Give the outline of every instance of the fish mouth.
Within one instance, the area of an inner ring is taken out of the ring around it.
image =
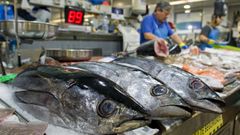
[[[115,127],[113,129],[113,133],[121,133],[132,130],[138,128],[145,126],[151,123],[151,120],[150,120],[145,117],[138,117],[140,118],[135,118],[131,120],[127,120],[122,122]]]
[[[151,112],[151,119],[155,120],[159,120],[173,118],[186,118],[191,117],[193,111],[190,107],[186,106],[176,105],[169,105],[165,106],[162,106],[152,111]]]
[[[201,100],[206,100],[212,103],[216,104],[220,106],[225,106],[226,104],[224,100],[220,98],[215,99],[217,98],[204,98]]]
[[[216,113],[220,114],[223,113],[223,110],[218,106],[207,99],[202,99],[198,100],[189,100],[188,102],[194,110],[199,111],[212,113]]]

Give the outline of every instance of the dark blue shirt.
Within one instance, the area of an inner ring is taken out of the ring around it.
[[[145,16],[142,22],[141,21],[141,26],[140,33],[141,43],[143,43],[147,41],[149,41],[144,38],[144,33],[151,33],[157,36],[158,37],[165,39],[170,36],[174,33],[170,27],[167,21],[162,22],[162,23],[158,21],[154,14],[151,15]]]

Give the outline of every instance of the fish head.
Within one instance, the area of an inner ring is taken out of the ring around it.
[[[96,109],[101,124],[99,126],[102,128],[99,128],[99,132],[103,134],[107,134],[106,133],[104,130],[108,131],[108,133],[120,133],[134,129],[144,126],[150,123],[150,121],[146,119],[146,117],[142,114],[136,111],[126,107],[125,105],[118,103],[115,102],[115,101],[107,99],[105,99],[98,104]]]
[[[225,101],[220,97],[206,84],[200,79],[197,77],[193,76],[188,78],[188,87],[197,93],[199,93],[200,96],[201,94],[201,99],[207,100],[218,105],[224,105],[225,103]]]
[[[209,100],[210,99],[217,99],[218,101],[222,101],[222,99],[212,91],[209,91],[210,88],[199,79],[188,73],[177,68],[168,66],[170,67],[168,68],[163,69],[157,77],[158,78],[166,83],[171,88],[180,96],[182,97],[184,101],[188,104],[195,110],[207,112],[213,112],[222,113],[221,108],[220,108],[216,105]],[[209,104],[210,101],[213,104]]]
[[[114,100],[102,94],[100,94],[90,86],[82,85],[78,83],[76,86],[73,86],[62,95],[63,100],[64,98],[63,106],[65,107],[64,110],[71,110],[73,114],[69,116],[78,114],[78,117],[85,120],[85,122],[89,123],[90,127],[100,134],[113,134],[120,133],[147,125],[149,122],[146,115],[134,110],[134,109],[130,108],[125,105]]]
[[[182,98],[178,95],[170,88],[165,85],[161,84],[160,86],[159,84],[154,86],[150,89],[150,91],[151,95],[159,100],[161,104],[160,107],[151,112],[151,115],[152,117],[161,115],[168,118],[169,117],[190,117],[192,112],[192,109],[186,104]]]
[[[23,73],[16,78],[13,83],[16,86],[27,90],[15,92],[16,101],[18,102],[18,105],[31,114],[38,119],[45,121],[54,125],[60,126],[81,132],[85,133],[96,134],[111,134],[120,133],[147,125],[151,122],[146,118],[147,116],[117,101],[112,99],[101,93],[89,84],[83,83],[77,79],[72,79],[66,76],[66,80],[62,80],[56,77],[57,75],[50,76],[50,73],[44,72],[41,68],[42,72],[35,72],[36,68],[32,71],[29,71],[23,74]],[[27,81],[31,86],[30,88],[27,84]],[[67,74],[62,74],[60,75],[64,76]]]
[[[199,100],[208,100],[211,102],[215,103],[219,105],[223,105],[225,104],[224,100],[220,97],[206,84],[196,76],[181,69],[177,67],[169,66],[169,69],[163,70],[165,71],[171,73],[169,74],[174,74],[173,80],[180,82],[182,83],[177,84],[178,87],[182,89],[185,89],[190,94],[193,96],[193,95],[197,96],[195,98]],[[192,93],[193,92],[195,93]]]

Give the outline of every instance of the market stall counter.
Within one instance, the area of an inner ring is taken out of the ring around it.
[[[167,121],[163,121],[162,123],[163,125],[162,130],[163,132],[158,134],[167,135],[214,135],[212,134],[219,135],[239,135],[239,124],[239,120],[240,104],[239,100],[240,94],[240,82],[238,81],[234,83],[229,85],[224,88],[224,93],[221,94],[224,99],[226,102],[226,107],[224,107],[224,114],[204,113],[197,112],[189,119],[185,120]]]
[[[212,88],[216,91],[216,93],[224,99],[225,103],[222,114],[197,112],[189,119],[183,120],[161,121],[162,129],[160,134],[165,135],[214,135],[239,135],[239,122],[240,104],[239,100],[240,96],[240,92],[239,69],[239,62],[238,62],[240,54],[236,51],[221,50],[215,49],[209,49],[199,55],[195,55],[187,53],[183,53],[179,56],[173,56],[165,61],[165,63],[172,64],[181,68],[201,78],[203,75],[211,77],[212,80],[217,80],[222,83],[223,89],[219,90],[214,86],[210,80],[204,82],[208,84]],[[236,81],[227,81],[229,74],[231,77],[229,78],[235,78]],[[230,74],[237,73],[237,78],[230,75]]]
[[[32,49],[41,48],[42,46],[46,48],[52,48],[71,49],[87,49],[100,50],[96,52],[98,56],[105,55],[103,56],[110,55],[114,52],[118,52],[123,50],[122,41],[122,36],[117,34],[113,34],[95,33],[75,32],[69,31],[65,31],[63,32],[58,32],[58,33],[55,40],[49,41],[35,41],[30,45],[27,43],[22,43],[21,49]]]

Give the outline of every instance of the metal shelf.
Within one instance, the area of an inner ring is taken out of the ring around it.
[[[50,39],[54,38],[57,32],[58,28],[58,26],[52,24],[39,22],[33,21],[34,22],[30,21],[18,20],[17,23],[18,27],[17,32],[18,30],[18,37],[21,39],[34,39],[38,40],[42,39],[43,40]],[[16,33],[15,28],[15,21],[13,20],[9,20],[7,21],[0,21],[0,33],[1,33],[5,36],[11,37],[15,37]]]

